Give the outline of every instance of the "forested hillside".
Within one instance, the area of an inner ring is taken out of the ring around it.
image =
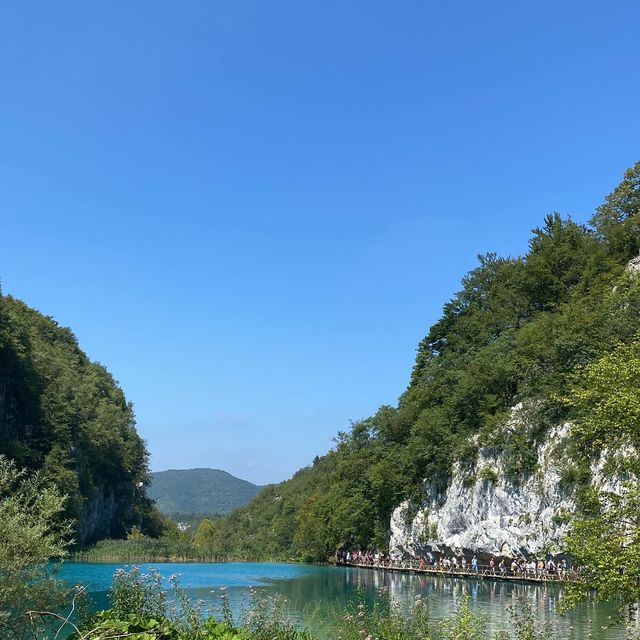
[[[473,466],[479,447],[488,447],[499,454],[513,483],[533,472],[536,465],[535,449],[551,426],[572,417],[573,406],[564,399],[571,388],[574,395],[581,368],[613,352],[617,345],[631,343],[640,331],[640,278],[628,264],[640,250],[640,162],[626,172],[623,180],[584,225],[555,213],[546,216],[542,225],[534,230],[524,257],[480,256],[478,266],[463,278],[461,287],[419,345],[408,387],[395,406],[382,406],[375,415],[354,424],[349,432],[338,434],[335,448],[287,481],[264,489],[248,506],[236,511],[216,526],[214,545],[227,554],[247,557],[324,558],[341,545],[388,546],[390,512],[407,497],[419,508],[424,480],[445,489],[455,460]],[[511,433],[502,429],[511,408],[521,401],[528,413],[526,427]],[[585,472],[576,449],[576,466],[567,469],[565,483],[578,486]]]
[[[247,503],[260,491],[261,487],[236,477],[222,470],[202,468],[198,469],[170,470],[151,473],[151,482],[148,489],[149,496],[155,501],[159,510],[164,514],[189,513],[224,514]]]
[[[88,358],[79,347],[73,332],[10,296],[0,296],[0,453],[16,461],[18,466],[41,471],[47,480],[56,484],[68,496],[67,512],[77,523],[75,537],[78,542],[87,542],[106,537],[122,537],[134,524],[152,533],[158,533],[157,515],[145,491],[148,455],[143,441],[137,433],[132,406],[106,369]]]

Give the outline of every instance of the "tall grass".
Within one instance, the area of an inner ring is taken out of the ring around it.
[[[257,560],[257,558],[237,557],[227,555],[221,556],[199,549],[195,545],[185,542],[162,538],[158,539],[143,537],[138,539],[120,540],[101,540],[92,547],[77,550],[69,555],[70,561],[83,562],[121,562],[127,564],[149,562],[219,562],[233,560]]]

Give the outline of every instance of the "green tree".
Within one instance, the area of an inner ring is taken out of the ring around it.
[[[146,495],[148,454],[144,442],[136,432],[133,408],[113,378],[103,366],[90,360],[81,350],[72,332],[10,296],[0,296],[0,453],[31,470],[40,470],[69,497],[66,504],[67,516],[77,521],[75,537],[81,544],[106,537],[124,537],[127,530],[136,525],[151,533],[155,524],[152,504]],[[114,504],[115,509],[103,509],[102,504]]]
[[[69,542],[70,523],[61,519],[66,501],[55,487],[46,484],[40,475],[27,473],[0,454],[0,637],[10,639],[28,638],[43,630],[51,620],[28,612],[33,611],[59,611],[69,602],[70,590],[54,577],[48,564],[49,560],[62,557]]]
[[[619,604],[621,613],[627,617],[627,624],[637,626],[639,621],[640,582],[640,419],[640,337],[628,344],[622,344],[595,362],[579,370],[574,386],[568,400],[573,409],[577,420],[574,432],[578,450],[583,451],[588,461],[601,465],[603,454],[607,461],[601,471],[610,481],[601,485],[606,488],[593,489],[589,492],[582,511],[574,517],[567,539],[567,549],[583,568],[584,582],[571,588],[566,605],[572,605],[593,590],[599,599],[613,601]]]
[[[334,449],[286,482],[265,489],[253,502],[220,522],[221,540],[245,557],[312,557],[321,561],[342,545],[384,548],[388,542],[390,514],[406,498],[419,509],[426,482],[435,495],[446,490],[454,462],[462,462],[471,475],[479,448],[489,448],[500,454],[509,480],[516,484],[537,468],[537,446],[544,442],[549,426],[564,423],[570,410],[579,418],[575,446],[578,455],[597,454],[594,444],[614,451],[621,441],[621,423],[604,420],[608,401],[600,403],[576,396],[576,405],[567,408],[559,399],[568,394],[572,372],[612,353],[618,342],[629,343],[640,330],[640,278],[625,271],[626,261],[637,252],[639,238],[640,162],[634,166],[595,214],[589,227],[555,214],[547,215],[541,225],[533,231],[525,257],[500,257],[492,253],[479,256],[477,266],[462,279],[460,290],[444,306],[442,314],[420,342],[409,384],[395,406],[382,406],[375,415],[354,422],[346,433],[339,433]],[[587,503],[588,461],[565,474],[566,484],[579,485]],[[522,402],[517,430],[505,428],[513,407]],[[636,445],[632,419],[623,429],[629,443]],[[592,379],[582,390],[601,391]],[[613,380],[611,390],[625,382]],[[628,404],[627,415],[636,416]]]
[[[215,545],[217,541],[217,532],[216,527],[213,521],[207,518],[203,518],[195,533],[193,541],[195,546],[200,550],[205,550],[212,549]]]
[[[614,257],[626,261],[637,255],[640,248],[640,160],[635,165],[627,170],[622,181],[611,194],[607,196],[604,204],[599,207],[590,221],[605,242],[610,252]]]

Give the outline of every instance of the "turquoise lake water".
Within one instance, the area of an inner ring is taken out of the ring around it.
[[[287,599],[292,617],[301,625],[322,636],[328,635],[349,602],[357,602],[359,589],[372,596],[382,587],[388,589],[392,599],[406,608],[417,593],[428,598],[432,618],[436,620],[452,613],[459,598],[468,593],[474,612],[485,615],[490,632],[510,628],[508,607],[522,596],[534,605],[541,625],[550,620],[558,633],[552,636],[580,639],[616,640],[624,638],[624,631],[618,628],[603,629],[613,609],[601,604],[585,604],[564,616],[555,615],[555,608],[562,591],[558,585],[520,584],[499,581],[412,575],[368,569],[281,563],[157,563],[137,565],[142,569],[157,568],[166,579],[173,574],[179,574],[181,584],[193,598],[212,606],[219,602],[218,589],[225,586],[234,612],[238,613],[249,601],[249,588],[254,587],[272,594],[280,593]],[[96,608],[107,607],[107,595],[113,573],[123,564],[64,563],[59,576],[74,584],[86,584]]]

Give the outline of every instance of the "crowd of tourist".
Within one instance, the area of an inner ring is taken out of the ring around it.
[[[456,574],[476,574],[488,576],[553,580],[563,580],[568,578],[573,570],[569,566],[566,559],[556,561],[552,558],[543,559],[525,558],[490,557],[488,561],[480,562],[476,554],[471,557],[463,554],[448,556],[444,554],[437,555],[429,551],[424,555],[409,558],[391,555],[373,550],[363,551],[359,550],[339,549],[336,554],[337,563],[371,567],[444,572]]]

